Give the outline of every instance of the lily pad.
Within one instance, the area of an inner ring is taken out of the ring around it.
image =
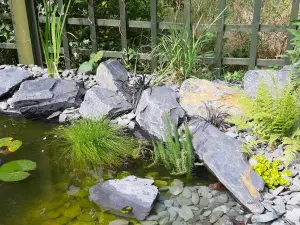
[[[14,161],[13,161],[6,163],[0,167],[0,173],[8,173],[22,171],[28,171],[35,170],[36,168],[36,163],[32,161],[28,160],[16,160]]]
[[[26,179],[26,178],[31,175],[30,174],[26,172],[20,171],[16,172],[0,172],[0,181],[7,182],[14,182]]]

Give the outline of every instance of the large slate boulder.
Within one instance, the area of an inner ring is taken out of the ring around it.
[[[238,103],[237,98],[237,92],[233,89],[224,85],[203,79],[191,78],[184,81],[180,89],[180,104],[186,112],[188,116],[192,117],[196,116],[197,117],[208,118],[209,114],[208,110],[216,110],[236,115],[242,113]]]
[[[107,116],[113,118],[125,113],[132,109],[132,105],[125,100],[122,96],[115,92],[104,88],[96,87],[92,87],[94,88],[89,89],[86,94],[83,102],[80,107],[79,111],[82,117],[96,120],[102,118],[100,117]]]
[[[256,174],[251,168],[249,164],[244,161],[241,152],[240,154],[241,142],[226,135],[213,126],[203,120],[197,119],[190,121],[189,125],[193,138],[193,144],[196,154],[225,186],[240,202],[254,214],[259,214],[264,211],[264,207],[260,202],[262,199],[259,191],[262,191],[264,187],[264,183],[261,177]]]
[[[296,63],[292,65],[285,66],[280,70],[279,71],[273,70],[251,70],[246,73],[244,77],[244,89],[246,93],[250,96],[254,98],[257,96],[257,90],[261,82],[265,82],[268,86],[270,91],[275,94],[276,86],[280,92],[284,87],[285,85],[289,84],[291,76],[294,75],[300,75],[300,63]]]
[[[82,101],[82,97],[84,92],[83,84],[73,81],[68,81],[59,79],[49,78],[33,80],[26,81],[22,83],[19,90],[13,96],[8,102],[14,109],[18,109],[25,117],[32,118],[46,118],[53,113],[57,111],[72,107],[79,107]]]
[[[139,220],[144,220],[149,214],[152,208],[158,193],[158,188],[152,185],[155,181],[148,179],[141,179],[134,176],[129,176],[125,178],[120,180],[116,179],[107,181],[94,186],[89,190],[89,196],[90,200],[105,209],[110,210],[115,213],[124,216],[137,218]],[[121,214],[120,210],[126,207],[132,207],[132,211],[127,214]]]
[[[160,139],[165,137],[165,132],[167,123],[165,114],[167,114],[172,122],[178,124],[180,120],[184,117],[185,113],[184,111],[177,101],[177,96],[176,92],[172,89],[168,87],[164,86],[159,86],[150,88],[143,91],[141,98],[137,106],[136,113],[136,121],[142,129],[146,131],[150,134]]]
[[[0,98],[12,93],[14,91],[15,91],[24,80],[28,79],[33,76],[29,73],[29,72],[22,69],[15,67],[11,67],[13,68],[9,68],[1,70],[0,71]]]
[[[132,95],[128,87],[128,82],[129,80],[128,73],[124,67],[125,66],[121,65],[119,61],[114,59],[110,59],[108,60],[103,62],[98,66],[95,79],[96,79],[98,86],[102,88],[105,88],[112,91],[117,92],[124,97],[127,101],[131,101],[131,97]]]

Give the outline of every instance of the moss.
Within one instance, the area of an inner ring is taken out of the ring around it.
[[[46,214],[48,218],[53,219],[54,219],[60,216],[61,214],[61,212],[55,211],[51,211]]]
[[[131,175],[130,172],[126,171],[121,171],[123,172],[118,173],[116,178],[118,179],[122,179],[126,177]]]
[[[71,219],[67,217],[63,216],[61,218],[60,216],[57,220],[56,218],[56,223],[59,225],[64,225],[68,223]]]
[[[79,205],[74,205],[70,207],[64,210],[66,211],[62,212],[64,216],[70,218],[74,218],[81,214],[81,209]]]
[[[255,172],[262,177],[268,187],[274,189],[278,186],[281,185],[289,185],[290,183],[289,181],[284,178],[284,176],[290,176],[292,175],[290,171],[286,170],[282,172],[279,171],[278,168],[280,164],[280,160],[276,160],[272,162],[270,162],[265,158],[266,157],[262,155],[260,156],[254,156],[254,158],[257,162],[256,164],[252,166]]]
[[[155,180],[154,183],[154,185],[158,187],[158,188],[162,188],[168,186],[168,183],[166,181],[160,180]]]
[[[84,213],[80,215],[76,218],[80,221],[82,221],[89,222],[94,221],[98,218],[97,217],[96,215],[91,215],[88,213]]]
[[[111,214],[107,213],[103,212],[105,213],[100,213],[96,214],[98,215],[99,224],[109,224],[109,222],[110,222],[117,219],[117,217]]]

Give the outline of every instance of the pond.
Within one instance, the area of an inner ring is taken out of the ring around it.
[[[5,137],[9,136],[23,141],[22,147],[16,152],[12,154],[3,156],[1,159],[3,163],[18,159],[28,159],[37,162],[37,170],[30,172],[31,176],[24,181],[11,183],[0,183],[0,225],[45,225],[49,224],[56,225],[70,224],[77,225],[107,224],[118,217],[104,211],[88,200],[88,188],[100,181],[93,176],[85,176],[79,175],[67,170],[64,166],[57,149],[57,142],[55,142],[55,134],[50,132],[58,125],[37,121],[32,121],[21,118],[14,118],[0,117],[0,137]],[[129,173],[141,177],[153,177],[156,181],[157,186],[164,186],[171,183],[174,178],[169,175],[163,168],[158,168],[146,169],[142,163],[137,163],[118,172],[112,171],[98,171],[97,176],[101,181],[116,177],[119,178]],[[202,166],[194,172],[198,178],[185,182],[196,185],[213,183],[216,180]],[[161,187],[161,192],[163,195],[165,187]],[[134,223],[138,222],[133,219],[130,220]]]

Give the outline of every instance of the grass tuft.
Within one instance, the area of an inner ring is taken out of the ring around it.
[[[106,119],[102,119],[99,121],[84,119],[83,120],[77,121],[73,123],[69,126],[57,128],[55,131],[62,139],[62,157],[64,158],[71,168],[77,169],[80,171],[84,171],[101,167],[101,168],[114,169],[121,167],[125,160],[130,159],[134,150],[138,147],[138,141],[134,138],[123,135],[120,128],[113,125]]]

